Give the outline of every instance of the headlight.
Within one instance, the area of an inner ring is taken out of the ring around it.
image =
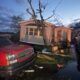
[[[12,55],[10,54],[7,55],[8,64],[13,64],[17,62],[16,56],[13,54]]]

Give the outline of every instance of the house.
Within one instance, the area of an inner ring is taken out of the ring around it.
[[[59,26],[55,28],[54,31],[53,44],[52,48],[52,52],[54,52],[58,51],[59,48],[60,52],[61,53],[65,53],[65,50],[63,50],[67,48],[70,47],[71,40],[72,30],[71,28],[62,26]],[[63,47],[64,49],[62,49]]]
[[[44,45],[44,41],[43,38],[42,33],[37,27],[33,19],[32,20],[26,21],[22,21],[20,24],[20,40],[21,42],[25,42],[33,44]],[[51,24],[53,23],[45,22],[45,27],[46,25],[45,30],[45,35],[46,33],[45,37],[46,35],[47,44],[51,44],[52,37],[53,33],[53,28],[54,30],[55,25]],[[37,21],[40,22],[40,20]]]
[[[58,28],[57,26],[54,30],[54,42],[64,41],[67,40],[69,42],[71,42],[72,29],[68,27],[60,26]]]
[[[37,28],[37,27],[34,20],[32,19],[33,20],[23,21],[20,23],[20,41],[23,42],[24,42],[32,44],[44,45],[44,40],[43,39],[42,32],[38,29]],[[45,28],[45,32],[46,36],[45,34],[47,42],[48,45],[53,44],[56,42],[57,44],[57,42],[62,40],[62,41],[67,39],[67,41],[71,42],[71,31],[73,31],[69,28],[62,26],[56,26],[53,24],[49,22],[47,22],[45,21],[44,23],[46,27]],[[37,21],[40,23],[40,20]]]

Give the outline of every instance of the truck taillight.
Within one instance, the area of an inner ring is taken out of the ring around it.
[[[0,54],[0,66],[4,66],[7,65],[6,54],[2,54],[4,53]]]
[[[7,63],[8,65],[13,64],[17,62],[16,56],[13,54],[8,54],[7,57]]]

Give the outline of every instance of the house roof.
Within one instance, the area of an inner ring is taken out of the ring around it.
[[[58,29],[67,29],[71,30],[73,29],[69,27],[59,26],[55,28]]]
[[[20,22],[21,27],[22,26],[27,25],[36,25],[34,20],[32,18],[31,20],[23,21]],[[49,22],[46,21],[44,22],[46,26],[54,26],[57,27],[55,25]],[[38,20],[37,21],[39,25],[40,26],[41,26],[41,22],[42,21]]]

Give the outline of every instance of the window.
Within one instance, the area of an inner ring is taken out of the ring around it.
[[[62,31],[60,30],[58,30],[57,35],[57,40],[60,41],[61,40],[62,34],[61,35]]]
[[[42,32],[40,31],[36,28],[26,28],[26,35],[38,36],[42,36]]]
[[[39,35],[42,36],[42,33],[41,30]]]
[[[38,29],[34,29],[34,36],[38,36]]]
[[[34,35],[33,28],[30,28],[29,31],[29,35]]]
[[[7,46],[13,44],[9,39],[4,37],[0,37],[0,47],[3,46]]]
[[[65,32],[64,31],[62,35],[64,36],[62,36],[64,41],[65,40],[67,39],[67,33]]]
[[[26,28],[26,33],[28,36],[28,28]]]

